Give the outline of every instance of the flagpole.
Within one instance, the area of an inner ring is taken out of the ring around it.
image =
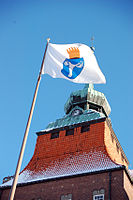
[[[18,179],[19,174],[21,167],[23,156],[26,144],[27,139],[30,126],[33,113],[36,100],[39,86],[41,78],[41,75],[43,70],[44,62],[46,54],[46,53],[50,39],[49,37],[47,40],[47,42],[43,58],[40,70],[37,81],[35,90],[32,103],[28,119],[24,135],[22,144],[19,157],[16,169],[15,174],[13,181],[13,182],[10,192],[8,200],[13,200],[14,198],[16,187]]]

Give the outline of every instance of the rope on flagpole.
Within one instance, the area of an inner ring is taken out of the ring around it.
[[[30,126],[33,113],[36,100],[39,87],[40,82],[43,69],[44,65],[44,61],[45,59],[46,53],[50,39],[49,37],[47,40],[47,42],[43,58],[39,74],[37,81],[35,90],[32,103],[28,119],[24,135],[22,144],[20,152],[18,161],[13,182],[10,192],[8,200],[13,200],[14,198],[16,187],[18,180],[18,178],[21,167],[23,157],[26,144],[27,139]]]

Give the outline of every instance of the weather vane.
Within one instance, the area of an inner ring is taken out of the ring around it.
[[[91,47],[90,47],[93,52],[95,51],[94,42],[94,36],[92,36],[91,39]]]

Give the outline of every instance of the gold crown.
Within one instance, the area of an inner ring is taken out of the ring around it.
[[[76,47],[72,47],[68,49],[67,50],[68,53],[69,55],[70,60],[72,58],[80,58],[80,52],[78,48]]]

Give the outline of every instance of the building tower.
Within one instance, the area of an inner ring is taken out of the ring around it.
[[[133,180],[131,174],[128,169],[129,162],[112,128],[109,116],[111,110],[108,102],[104,94],[95,90],[92,85],[87,84],[83,89],[72,93],[66,103],[64,108],[66,113],[64,117],[53,122],[48,125],[44,131],[37,132],[37,140],[33,156],[28,164],[19,175],[19,179],[15,196],[15,200],[60,200],[119,200],[117,199],[126,200],[133,200]],[[9,191],[11,186],[12,180],[3,183],[0,187],[1,200],[5,200],[8,199]]]

